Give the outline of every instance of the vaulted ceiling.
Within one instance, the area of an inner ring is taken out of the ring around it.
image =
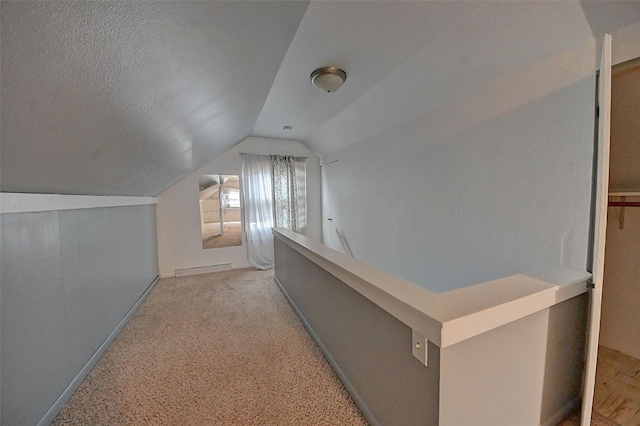
[[[639,2],[578,2],[352,1],[300,1],[42,2],[2,1],[1,42],[2,63],[1,100],[0,190],[10,192],[64,193],[106,195],[155,195],[250,135],[299,140],[319,154],[329,153],[383,131],[542,60],[588,43],[606,33],[640,21]],[[312,87],[308,77],[315,68],[333,64],[348,71],[347,83],[337,92],[328,95]],[[513,15],[527,16],[527,28],[515,28],[509,24]],[[294,127],[286,134],[282,126]]]
[[[250,135],[277,72],[308,5],[304,2],[88,2],[63,1],[59,2],[2,2],[2,110],[1,183],[3,191],[111,195],[155,195],[196,168]]]

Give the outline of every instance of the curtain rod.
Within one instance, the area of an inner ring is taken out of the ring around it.
[[[612,207],[640,207],[640,202],[628,201],[610,201],[609,200],[608,205]]]
[[[310,157],[306,156],[297,156],[291,155],[273,154],[262,154],[248,153],[242,152],[238,154],[241,155],[246,154],[251,155],[268,156],[273,155],[286,156],[290,156],[296,158],[304,159],[308,159]]]

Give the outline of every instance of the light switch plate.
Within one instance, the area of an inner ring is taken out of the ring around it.
[[[412,352],[413,356],[419,360],[423,364],[427,367],[427,352],[428,342],[426,338],[419,333],[412,329]]]

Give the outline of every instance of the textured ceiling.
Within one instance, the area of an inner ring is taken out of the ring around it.
[[[2,2],[1,43],[2,49],[1,116],[2,130],[0,183],[2,191],[110,195],[155,195],[250,134],[285,54],[307,7],[307,2],[60,2]]]
[[[214,1],[38,2],[2,1],[1,44],[2,49],[0,179],[1,191],[109,195],[156,195],[249,135],[300,140],[317,154],[326,154],[391,129],[527,69],[532,66],[592,42],[604,33],[640,21],[640,2],[531,1],[527,2],[407,1]],[[338,92],[328,95],[312,87],[308,77],[316,67],[338,65],[348,72],[347,82]],[[294,127],[288,134],[281,130],[285,125]]]

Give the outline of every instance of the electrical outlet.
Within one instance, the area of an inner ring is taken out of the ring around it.
[[[423,364],[427,367],[427,356],[428,340],[423,336],[419,333],[412,329],[412,352],[413,356],[419,360]]]

